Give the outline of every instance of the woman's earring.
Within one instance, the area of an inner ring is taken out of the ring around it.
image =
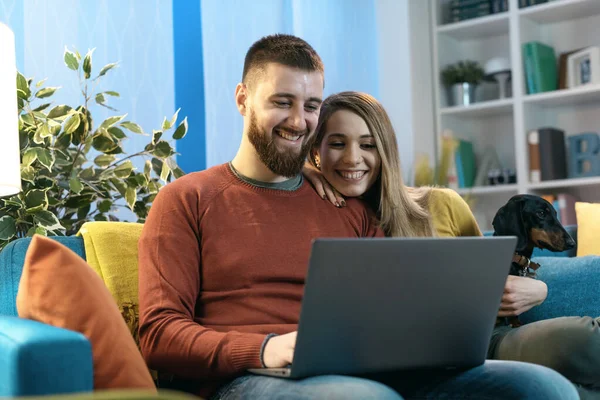
[[[320,168],[320,161],[318,157],[315,157],[315,164],[317,168]]]

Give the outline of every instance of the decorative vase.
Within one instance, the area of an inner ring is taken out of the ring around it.
[[[475,102],[475,90],[478,85],[465,82],[455,84],[447,88],[447,98],[449,106],[462,106],[469,105]]]

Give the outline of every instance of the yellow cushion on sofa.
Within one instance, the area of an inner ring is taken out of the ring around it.
[[[577,257],[592,255],[600,255],[600,203],[594,203],[576,202],[575,206],[577,221]]]
[[[139,336],[138,332],[139,318],[138,283],[138,242],[144,224],[125,222],[110,222],[99,221],[84,223],[77,235],[83,238],[87,262],[101,278],[112,295],[136,343],[139,348]]]

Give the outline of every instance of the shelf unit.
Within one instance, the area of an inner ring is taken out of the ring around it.
[[[600,0],[557,0],[524,8],[518,8],[518,0],[509,0],[509,11],[455,23],[443,24],[450,0],[430,0],[432,33],[433,93],[436,129],[435,142],[439,151],[442,132],[450,128],[456,137],[473,141],[476,157],[489,147],[494,148],[503,167],[517,170],[517,184],[465,188],[456,190],[462,195],[474,198],[473,211],[482,229],[491,229],[491,222],[496,211],[513,195],[519,193],[545,194],[566,192],[574,195],[581,201],[600,202],[600,177],[580,178],[530,183],[528,174],[527,131],[543,126],[554,126],[564,130],[566,135],[588,132],[600,132],[600,85],[586,85],[574,88],[529,95],[526,91],[521,51],[523,43],[536,40],[554,47],[557,57],[562,52],[594,45],[600,46]],[[444,88],[440,81],[440,70],[448,64],[467,59],[478,61],[483,65],[492,57],[504,57],[510,60],[512,75],[512,97],[498,100],[497,89],[494,84],[484,83],[478,89],[478,102],[468,106],[447,106]]]

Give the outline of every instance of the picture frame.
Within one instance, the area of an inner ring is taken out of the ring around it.
[[[588,84],[600,84],[600,47],[592,46],[573,53],[568,56],[567,61],[568,88],[572,88]]]

